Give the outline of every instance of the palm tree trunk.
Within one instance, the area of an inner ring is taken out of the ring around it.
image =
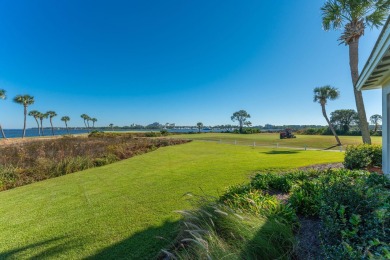
[[[86,130],[87,128],[88,134],[89,132],[89,127],[87,125],[86,121],[84,119],[84,123]]]
[[[41,133],[39,123],[37,118],[35,116],[34,118],[36,121],[38,129],[38,135],[41,136]]]
[[[52,122],[52,118],[50,118],[50,122],[51,126],[52,134],[54,137],[54,130]]]
[[[363,143],[367,144],[371,144],[370,132],[368,127],[367,118],[365,110],[364,103],[361,91],[358,91],[355,87],[357,83],[359,77],[358,64],[358,53],[359,39],[357,39],[349,44],[349,61],[354,92],[356,105],[359,118],[359,125],[362,135]]]
[[[41,135],[44,136],[43,123],[43,119],[40,119],[41,125]]]
[[[68,135],[69,133],[69,131],[66,120],[65,122],[66,127],[67,131]]]
[[[375,123],[374,133],[376,133],[378,128],[378,123]]]
[[[340,146],[342,145],[336,132],[335,131],[334,127],[333,126],[327,116],[325,108],[325,104],[321,104],[322,110],[323,115],[327,122],[333,134],[334,135],[338,145]]]
[[[0,129],[3,139],[7,139],[5,135],[4,131],[0,123]]]
[[[26,126],[27,110],[27,106],[25,105],[24,105],[24,123],[23,134],[22,138],[26,137],[25,136]]]

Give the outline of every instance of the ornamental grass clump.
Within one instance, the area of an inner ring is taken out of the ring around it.
[[[295,245],[295,241],[292,230],[289,226],[274,220],[243,213],[239,214],[226,205],[216,202],[203,200],[198,209],[185,211],[178,211],[183,217],[182,228],[182,232],[170,250],[165,249],[161,252],[167,259],[258,259],[260,255],[262,259],[289,259],[293,251]]]

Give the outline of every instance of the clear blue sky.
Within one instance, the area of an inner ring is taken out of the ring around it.
[[[0,102],[0,121],[4,128],[21,128],[23,123],[23,107],[13,103],[12,98],[18,94],[29,94],[35,97],[36,103],[29,108],[42,111],[53,110],[60,115],[53,122],[61,127],[60,116],[67,115],[71,117],[70,126],[83,126],[80,114],[85,113],[98,119],[97,125],[106,126],[111,123],[117,125],[160,123],[168,122],[183,125],[195,125],[199,120],[206,125],[229,124],[231,113],[244,108],[252,115],[251,121],[255,124],[326,124],[321,113],[320,106],[312,101],[314,87],[330,84],[340,89],[341,98],[328,104],[328,112],[338,109],[355,108],[348,63],[348,48],[337,43],[340,32],[326,32],[322,30],[320,9],[324,0],[267,0],[225,1],[196,0],[154,0],[112,1],[82,0],[0,0],[0,88],[7,89],[8,99]],[[379,34],[378,30],[367,30],[360,43],[360,67],[362,68],[372,49]],[[364,95],[368,116],[381,112],[381,91],[367,91]],[[34,119],[28,118],[28,127],[35,127]]]

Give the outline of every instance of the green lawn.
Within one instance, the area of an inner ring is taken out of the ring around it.
[[[343,152],[306,151],[258,148],[195,141],[187,144],[161,148],[155,151],[113,164],[44,181],[0,193],[0,259],[8,258],[15,259],[35,257],[39,259],[46,258],[78,259],[82,258],[113,259],[123,258],[134,259],[151,259],[175,237],[179,216],[172,211],[191,207],[182,195],[188,192],[218,195],[229,185],[246,182],[249,175],[256,171],[263,171],[267,169],[286,169],[320,163],[343,161]],[[155,238],[158,236],[166,238],[167,240]]]
[[[218,141],[220,140],[224,143],[230,143],[232,144],[236,141],[240,145],[253,145],[253,141],[259,146],[276,146],[277,143],[281,147],[287,147],[304,148],[306,145],[308,148],[325,149],[331,148],[338,151],[339,147],[333,147],[337,144],[335,140],[334,136],[315,135],[297,135],[297,138],[289,139],[279,139],[279,133],[244,134],[220,133],[202,133],[200,134],[192,134],[174,135],[169,137],[176,138],[184,138],[194,140],[209,140]],[[344,151],[347,145],[358,144],[362,143],[362,138],[359,136],[340,136],[340,139],[343,145]],[[373,136],[372,141],[373,144],[381,144],[383,137]]]

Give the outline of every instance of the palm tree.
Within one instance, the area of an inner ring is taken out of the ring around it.
[[[90,117],[88,115],[84,114],[82,114],[81,117],[84,121],[85,126],[89,133],[89,126],[87,126],[87,122]]]
[[[0,89],[0,99],[5,99],[6,97],[6,91],[4,89]],[[7,139],[5,135],[4,131],[0,123],[0,129],[3,139]]]
[[[57,114],[55,111],[47,111],[46,113],[49,117],[50,122],[51,126],[52,134],[54,137],[54,130],[52,122],[52,118],[58,115]]]
[[[33,110],[29,112],[28,115],[33,117],[35,120],[37,124],[38,130],[38,134],[40,137],[41,133],[40,128],[38,120],[40,112],[36,110]]]
[[[61,119],[62,122],[63,120],[66,126],[67,132],[69,135],[69,131],[68,127],[67,122],[70,121],[70,117],[68,116],[63,116]]]
[[[202,122],[198,122],[197,125],[199,134],[201,131],[202,126],[203,128],[203,123]]]
[[[44,119],[48,118],[49,114],[47,113],[40,113],[39,111],[38,118],[40,119],[41,129],[41,133],[43,137],[44,135],[43,122],[43,118]]]
[[[14,97],[13,101],[16,103],[23,105],[24,109],[24,123],[23,134],[22,138],[26,137],[25,136],[26,128],[26,124],[27,110],[28,106],[34,104],[35,101],[33,96],[27,95],[16,95],[18,96]]]
[[[113,130],[113,126],[115,125],[111,123],[110,125],[109,123],[109,127],[111,127],[112,132]]]
[[[99,121],[95,118],[91,118],[91,120],[93,124],[92,128],[93,127],[94,129],[95,125],[95,122]]]
[[[358,49],[360,37],[364,35],[364,31],[366,26],[379,28],[378,27],[383,25],[383,21],[387,18],[390,8],[390,1],[382,0],[369,1],[367,0],[328,0],[321,9],[322,13],[322,25],[325,30],[333,29],[336,30],[344,26],[344,30],[338,40],[342,43],[349,46],[349,61],[352,80],[352,85],[355,97],[355,101],[359,118],[359,124],[362,135],[363,143],[371,144],[371,140],[367,120],[363,99],[361,91],[358,91],[355,87],[359,77],[358,64]]]
[[[379,122],[383,121],[382,120],[382,116],[378,114],[374,114],[376,115],[372,115],[370,118],[371,123],[375,125],[374,132],[375,133],[376,133],[378,128]]]
[[[335,88],[328,85],[326,86],[320,87],[316,87],[314,90],[314,102],[316,102],[320,103],[322,109],[322,113],[328,124],[332,132],[336,139],[338,146],[339,144],[340,147],[341,143],[336,133],[334,128],[329,119],[326,113],[326,111],[325,107],[327,103],[327,100],[334,100],[338,98],[339,96],[339,91]]]

